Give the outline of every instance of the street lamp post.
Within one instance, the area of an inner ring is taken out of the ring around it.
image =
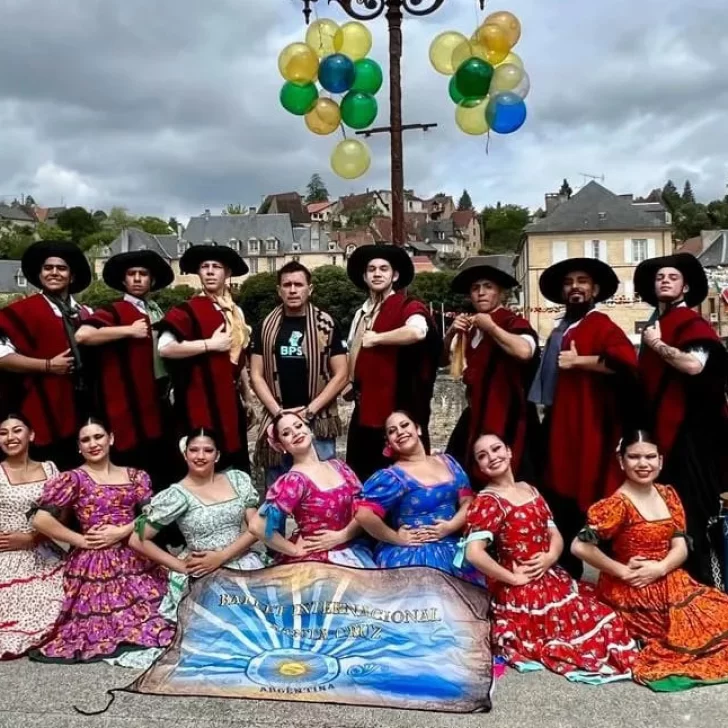
[[[438,125],[432,123],[428,124],[402,124],[402,100],[401,89],[402,21],[404,12],[421,17],[429,15],[439,9],[445,0],[327,0],[338,3],[350,17],[360,21],[367,21],[375,19],[386,13],[389,34],[390,126],[371,129],[357,133],[368,137],[377,133],[389,133],[390,139],[392,211],[392,243],[402,246],[405,241],[403,146],[402,131],[416,129],[427,130]],[[313,4],[319,0],[303,0],[303,12],[307,24],[309,23]],[[485,8],[485,0],[480,0],[481,9]]]

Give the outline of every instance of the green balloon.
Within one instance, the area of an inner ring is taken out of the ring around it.
[[[463,104],[462,105],[469,108],[476,106],[482,101],[484,97],[466,97],[462,95],[458,89],[455,75],[450,80],[448,89],[451,100],[457,105]]]
[[[351,90],[358,91],[369,94],[376,94],[380,89],[383,83],[383,73],[380,65],[374,60],[366,58],[355,61],[355,80]]]
[[[280,101],[284,109],[294,115],[303,116],[309,112],[314,106],[318,98],[318,91],[316,85],[311,83],[300,84],[288,81],[284,84],[280,93]]]
[[[477,57],[472,57],[462,63],[455,73],[455,84],[458,91],[465,99],[475,98],[484,98],[488,93],[491,83],[494,71],[493,66],[487,62]]]
[[[353,129],[361,130],[366,128],[371,125],[377,116],[378,106],[375,98],[370,94],[364,93],[357,91],[350,91],[343,99],[340,106],[342,119],[343,123]]]

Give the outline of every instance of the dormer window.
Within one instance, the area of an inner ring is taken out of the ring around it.
[[[18,270],[15,275],[15,279],[16,285],[20,288],[27,288],[27,280],[23,274],[21,270]]]
[[[256,256],[259,252],[259,243],[258,239],[254,238],[249,238],[248,243],[248,253]]]
[[[107,258],[111,257],[112,253],[111,248],[108,246],[103,246],[101,250],[101,257],[106,258]]]
[[[177,252],[180,257],[186,252],[187,248],[187,243],[183,242],[184,241],[179,241],[177,245]]]
[[[292,251],[295,252],[300,252],[301,249],[300,244],[301,243],[293,243],[292,246]]]
[[[277,252],[277,246],[278,242],[276,238],[272,237],[266,238],[266,253],[273,253]]]
[[[337,244],[334,242],[330,241],[328,244],[328,249],[331,253],[332,252],[337,250]]]

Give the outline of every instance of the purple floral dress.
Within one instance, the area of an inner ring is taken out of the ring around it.
[[[267,518],[267,538],[275,529],[283,531],[286,519],[289,515],[294,519],[297,527],[290,539],[295,542],[322,530],[343,530],[353,519],[353,504],[361,489],[361,483],[351,469],[340,460],[330,460],[329,463],[341,477],[341,483],[334,488],[322,489],[304,473],[291,471],[278,478],[266,493],[266,500],[259,512]],[[290,557],[278,553],[276,559],[280,564],[298,561],[320,561],[365,568],[376,568],[370,552],[361,544],[350,542],[329,551],[314,552],[302,557]]]
[[[64,603],[52,639],[30,656],[41,661],[81,662],[109,658],[130,650],[169,645],[175,628],[157,613],[166,590],[167,580],[163,569],[134,551],[123,541],[99,550],[76,549],[70,553],[64,572]],[[129,470],[129,483],[121,485],[108,485],[97,483],[81,468],[60,474],[47,482],[37,506],[56,515],[64,508],[72,508],[84,533],[98,525],[125,525],[134,520],[136,512],[152,495],[149,477],[144,471]]]

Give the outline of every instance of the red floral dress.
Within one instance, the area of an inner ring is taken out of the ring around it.
[[[512,586],[489,579],[494,613],[494,642],[511,665],[523,671],[546,668],[575,681],[597,683],[629,678],[637,650],[620,617],[595,598],[593,588],[577,583],[561,567],[552,567],[544,576],[523,586]],[[549,549],[553,524],[551,512],[541,495],[534,488],[534,497],[525,504],[515,505],[491,491],[483,491],[473,502],[467,515],[466,534],[472,542],[477,534],[496,545],[498,564],[510,570],[514,564]]]

